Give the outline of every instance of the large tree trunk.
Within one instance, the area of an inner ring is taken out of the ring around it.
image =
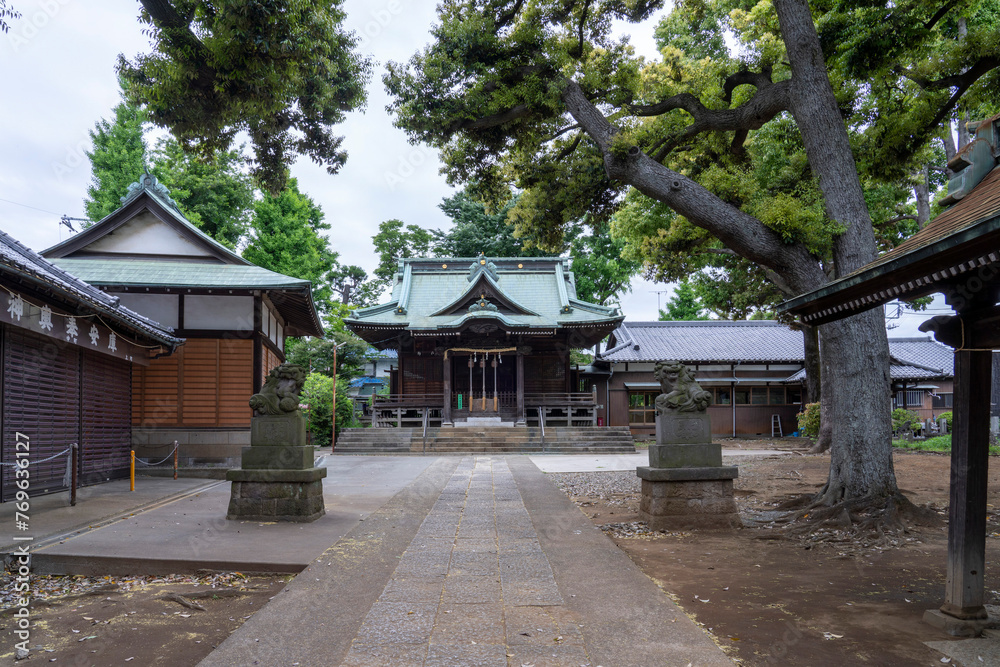
[[[881,309],[875,309],[846,319],[822,325],[823,374],[829,381],[824,383],[824,401],[829,400],[829,417],[834,429],[829,481],[822,499],[825,504],[868,497],[877,498],[895,495],[898,491],[893,465],[891,445],[890,384],[887,365],[888,349]]]
[[[822,453],[829,450],[832,442],[833,426],[833,418],[829,410],[830,399],[824,400],[823,388],[828,381],[827,374],[822,372],[822,366],[821,345],[819,328],[812,326],[803,326],[804,342],[804,354],[806,374],[806,380],[804,384],[803,405],[821,402],[821,411],[820,428],[816,442],[811,449],[811,453]]]
[[[804,364],[806,375],[803,387],[802,405],[819,402],[821,395],[821,367],[819,329],[814,326],[802,326],[804,345]]]
[[[918,227],[922,229],[930,221],[930,203],[929,180],[929,165],[924,164],[917,175],[917,181],[913,189],[916,201]]]
[[[889,399],[888,346],[881,308],[821,326],[824,402],[828,407],[825,421],[832,426],[830,478],[822,500],[827,504],[866,497],[892,496],[898,493],[892,462]],[[807,0],[774,0],[791,67],[793,84],[789,90],[792,112],[802,136],[811,168],[818,176],[828,216],[848,228],[835,239],[833,253],[836,276],[844,276],[875,259],[876,249],[873,227],[861,187],[847,133],[829,78]]]

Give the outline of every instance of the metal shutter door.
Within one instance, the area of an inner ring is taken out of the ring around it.
[[[131,445],[131,364],[119,359],[86,351],[83,356],[83,441],[80,454],[80,484],[90,484],[128,475]]]
[[[61,489],[67,462],[66,456],[44,463],[36,463],[65,449],[78,440],[80,427],[79,383],[80,377],[80,353],[76,347],[58,345],[49,339],[9,326],[4,328],[3,363],[3,438],[2,460],[9,463],[15,460],[15,432],[24,433],[30,440],[30,494],[36,495]],[[11,499],[15,490],[13,468],[2,466],[3,500]]]

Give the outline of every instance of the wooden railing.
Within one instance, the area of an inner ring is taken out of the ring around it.
[[[441,426],[443,419],[444,394],[407,394],[385,396],[373,395],[370,400],[369,409],[373,428],[400,428],[404,427],[423,428]],[[596,394],[591,392],[553,393],[524,394],[525,417],[530,426],[597,426]],[[516,394],[512,392],[503,392],[493,396],[475,396],[470,403],[467,395],[463,394],[462,410],[458,409],[457,393],[452,395],[452,417],[461,419],[467,416],[484,416],[497,414],[515,418]]]
[[[529,426],[567,426],[596,426],[597,422],[596,393],[591,392],[577,392],[573,393],[559,393],[525,394],[524,401]]]
[[[383,396],[373,395],[371,401],[372,426],[378,428],[397,428],[410,427],[421,428],[425,426],[441,426],[444,398],[444,394],[408,394]]]

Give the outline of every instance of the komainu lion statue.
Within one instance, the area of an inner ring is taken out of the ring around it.
[[[682,363],[671,361],[661,361],[656,364],[654,370],[654,377],[660,383],[662,392],[655,400],[656,414],[661,415],[667,410],[673,410],[681,412],[698,412],[706,410],[712,399],[712,394],[702,389],[696,382],[690,369]]]
[[[299,406],[299,397],[305,381],[306,375],[305,371],[300,365],[285,363],[271,370],[261,392],[252,396],[249,403],[256,416],[267,415],[280,415],[297,411]]]

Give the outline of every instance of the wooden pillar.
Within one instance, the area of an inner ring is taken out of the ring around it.
[[[516,404],[517,424],[526,424],[524,398],[524,356],[519,349],[516,353]]]
[[[451,359],[446,352],[443,359],[443,384],[444,400],[442,418],[443,425],[453,425],[452,416],[452,368]]]
[[[982,619],[988,617],[984,604],[984,581],[990,401],[992,353],[988,351],[960,351],[955,352],[954,398],[950,493],[948,555],[945,601],[941,608],[942,613],[961,619]]]

